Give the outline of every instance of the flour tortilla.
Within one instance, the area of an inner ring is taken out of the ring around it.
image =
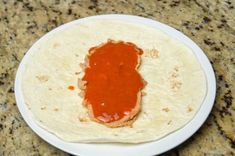
[[[32,48],[32,52],[26,64],[22,79],[22,88],[25,102],[38,125],[62,139],[69,142],[110,142],[133,143],[138,143],[156,140],[173,132],[181,128],[191,120],[200,107],[206,93],[206,81],[204,73],[192,50],[177,40],[154,28],[139,24],[130,23],[125,21],[115,20],[94,20],[81,24],[72,26],[65,29],[46,36],[43,40],[41,40]],[[78,79],[82,77],[80,63],[83,63],[89,48],[99,45],[107,41],[108,39],[125,41],[134,43],[139,47],[144,50],[139,71],[142,76],[148,83],[143,90],[147,95],[142,98],[141,111],[137,119],[131,127],[109,128],[101,124],[91,121],[88,116],[86,108],[82,104],[83,99],[77,94],[81,91],[77,87],[73,92],[66,87],[72,85],[77,86]]]

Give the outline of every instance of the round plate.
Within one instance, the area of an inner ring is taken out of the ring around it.
[[[153,142],[138,144],[124,144],[104,143],[94,144],[74,143],[66,142],[58,138],[54,135],[45,130],[37,125],[32,117],[29,112],[26,105],[25,105],[22,93],[21,84],[22,71],[24,70],[27,60],[32,52],[30,48],[20,63],[16,76],[15,85],[15,93],[17,105],[19,109],[21,114],[26,122],[36,134],[49,143],[62,150],[72,154],[79,155],[84,155],[88,156],[95,155],[110,155],[111,152],[113,156],[127,155],[130,156],[138,155],[139,156],[154,155],[162,153],[167,151],[175,147],[180,144],[187,139],[197,131],[204,122],[208,116],[212,108],[214,101],[216,89],[215,76],[211,65],[208,59],[202,50],[190,39],[182,33],[171,27],[156,21],[149,19],[141,17],[128,15],[99,15],[76,20],[58,27],[50,32],[46,35],[41,38],[40,40],[45,37],[63,29],[65,29],[74,25],[78,25],[81,23],[97,19],[104,20],[102,19],[111,20],[116,19],[123,20],[139,24],[140,23],[154,28],[159,29],[167,34],[172,37],[180,41],[190,48],[191,48],[201,65],[205,73],[207,81],[207,93],[205,98],[200,108],[192,120],[186,125],[182,128],[160,139]]]

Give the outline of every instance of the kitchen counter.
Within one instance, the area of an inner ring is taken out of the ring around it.
[[[45,142],[41,139],[27,126],[19,112],[16,105],[13,88],[15,75],[18,65],[26,52],[34,42],[46,33],[56,27],[64,23],[83,17],[100,14],[107,14],[116,13],[137,15],[150,18],[167,24],[183,32],[198,44],[205,52],[212,64],[216,74],[217,86],[217,92],[216,101],[212,111],[205,123],[189,140],[176,148],[164,154],[165,155],[175,156],[180,155],[184,156],[203,155],[235,155],[235,83],[235,0],[220,1],[210,0],[206,1],[202,0],[193,0],[189,1],[185,0],[154,0],[137,1],[133,0],[122,0],[112,3],[103,0],[79,1],[62,1],[58,0],[52,1],[32,1],[28,2],[23,0],[13,1],[2,0],[0,3],[0,155],[7,156],[16,155],[20,156],[29,155],[68,155]]]

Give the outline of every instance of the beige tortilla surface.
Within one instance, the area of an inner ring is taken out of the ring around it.
[[[70,27],[61,31],[57,31],[41,40],[32,48],[33,51],[26,64],[22,79],[22,85],[25,102],[37,123],[42,127],[62,139],[69,142],[109,142],[132,143],[138,143],[156,140],[181,128],[191,120],[200,107],[206,93],[206,81],[204,73],[199,63],[191,50],[183,44],[175,39],[170,37],[159,30],[143,25],[139,25],[117,20],[95,20]],[[91,121],[88,116],[87,110],[82,104],[83,99],[78,94],[80,91],[77,85],[78,81],[83,75],[80,63],[83,63],[89,48],[96,46],[107,41],[109,39],[116,40],[120,40],[133,43],[144,50],[139,71],[144,79],[148,83],[143,91],[148,95],[142,97],[141,106],[141,111],[132,127],[109,128],[101,124]],[[77,86],[74,91],[68,90],[69,85]]]

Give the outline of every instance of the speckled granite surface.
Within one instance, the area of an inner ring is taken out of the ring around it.
[[[183,32],[191,38],[203,49],[213,65],[216,74],[217,84],[217,93],[215,105],[208,119],[198,132],[187,141],[178,147],[162,155],[180,155],[184,156],[191,155],[235,155],[235,62],[235,0],[229,0],[224,1],[212,0],[207,1],[201,0],[172,0],[148,0],[142,1],[128,0],[123,0],[112,3],[102,0],[80,1],[62,1],[58,0],[52,1],[28,1],[20,0],[16,1],[10,0],[1,0],[0,3],[0,156],[16,155],[20,156],[29,155],[69,155],[48,144],[38,137],[26,124],[23,120],[16,106],[13,87],[15,74],[20,61],[29,47],[39,38],[46,33],[57,26],[75,19],[92,15],[114,13],[121,13],[138,15],[154,19],[167,24]]]

